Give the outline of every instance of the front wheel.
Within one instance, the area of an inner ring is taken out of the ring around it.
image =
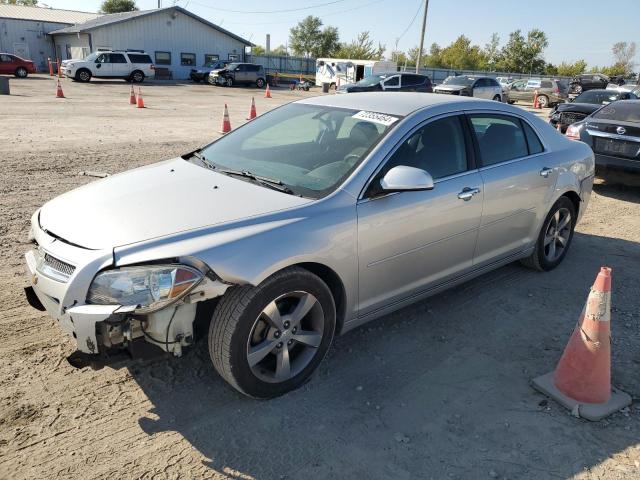
[[[295,266],[272,275],[257,287],[247,286],[234,287],[222,297],[214,312],[209,331],[209,352],[214,366],[220,375],[233,387],[244,394],[256,398],[272,398],[297,388],[307,380],[325,356],[332,340],[336,322],[336,308],[331,291],[321,279],[307,270]]]
[[[561,263],[565,256],[571,244],[575,226],[577,213],[573,202],[568,198],[563,196],[552,207],[544,222],[535,245],[535,249],[531,256],[521,261],[525,266],[542,271],[548,271],[553,269]]]
[[[501,102],[501,98],[500,95],[495,95],[493,98],[494,101]]]
[[[90,81],[92,76],[90,71],[86,69],[81,69],[76,72],[75,79],[82,82],[88,82]]]
[[[265,84],[265,80],[261,78],[259,78],[258,80],[257,78],[256,84],[257,88],[261,88],[260,89],[264,88]]]
[[[230,77],[226,79],[225,84],[228,87],[232,87],[234,82],[233,83],[233,79]]]

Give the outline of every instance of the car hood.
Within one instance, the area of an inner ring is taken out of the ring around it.
[[[572,112],[589,114],[592,113],[604,105],[599,104],[577,103],[572,102],[570,103],[563,103],[557,105],[556,111],[561,112]]]
[[[434,86],[434,90],[449,91],[459,91],[464,89],[468,87],[464,86],[456,85],[439,85],[435,87]]]
[[[180,158],[176,158],[108,177],[71,191],[51,200],[42,207],[39,217],[40,227],[50,234],[63,240],[90,249],[112,248],[193,229],[240,220],[302,205],[312,200],[282,193],[239,179],[220,174]]]

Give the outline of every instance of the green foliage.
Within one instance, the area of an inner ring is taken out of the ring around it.
[[[385,47],[379,43],[376,46],[370,36],[370,31],[365,31],[358,34],[356,39],[349,43],[342,44],[336,55],[338,58],[372,60],[377,60],[381,59],[385,51]]]
[[[32,6],[37,6],[38,0],[0,0],[0,4],[11,5]]]
[[[497,67],[502,60],[502,55],[499,46],[500,42],[500,38],[497,33],[493,33],[490,41],[485,45],[484,52],[486,63],[487,70],[492,71],[496,71]]]
[[[526,39],[519,30],[510,33],[508,41],[502,49],[501,54],[502,57],[499,66],[499,70],[517,73],[544,73],[546,64],[542,56],[543,51],[548,45],[548,41],[545,33],[538,29],[533,29],[527,33]]]
[[[587,65],[586,61],[581,59],[573,63],[568,63],[563,61],[560,65],[558,65],[556,74],[560,76],[564,76],[571,77],[584,73],[586,69]]]
[[[100,12],[107,14],[127,12],[134,11],[138,10],[134,0],[105,0],[101,6]]]
[[[295,55],[311,57],[321,57],[332,56],[340,47],[338,29],[334,27],[328,27],[323,30],[321,28],[323,24],[320,18],[312,16],[308,16],[300,22],[294,27],[290,29],[289,43],[292,50]]]
[[[251,54],[254,55],[265,55],[266,51],[265,52],[265,48],[260,45],[255,45],[251,47]]]
[[[274,49],[271,49],[271,54],[275,55],[284,56],[288,56],[288,52],[286,47],[284,46],[286,45],[280,45]]]
[[[627,75],[631,74],[635,65],[634,61],[633,61],[636,54],[636,42],[617,42],[612,46],[612,51],[615,61],[614,66],[608,67],[617,72],[624,72],[622,73],[615,73],[615,75]]]

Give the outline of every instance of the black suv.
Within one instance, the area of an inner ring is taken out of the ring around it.
[[[208,77],[208,83],[215,85],[221,85],[229,87],[237,84],[242,85],[249,85],[253,84],[262,89],[266,84],[266,77],[264,69],[262,65],[247,63],[239,63],[235,62],[228,65],[223,69],[211,71]]]
[[[371,75],[353,84],[349,84],[339,87],[336,93],[349,93],[369,91],[407,91],[432,93],[433,89],[429,76],[414,73],[394,72],[385,74]]]
[[[592,74],[583,74],[575,76],[571,81],[569,85],[569,98],[573,98],[585,91],[596,89],[605,89],[610,81],[609,77],[603,74],[597,73]]]

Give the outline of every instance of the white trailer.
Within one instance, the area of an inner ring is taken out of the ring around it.
[[[354,83],[370,75],[392,72],[398,71],[396,62],[380,60],[368,60],[325,58],[320,58],[316,60],[316,85],[321,87],[323,83],[329,83],[332,88],[346,84]]]

